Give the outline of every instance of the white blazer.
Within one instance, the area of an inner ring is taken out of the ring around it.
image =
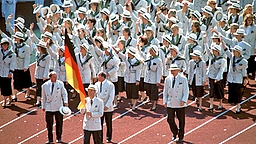
[[[83,83],[84,84],[90,84],[92,78],[96,78],[96,74],[94,68],[94,59],[90,53],[87,53],[85,57],[86,57],[86,59],[84,63],[85,64],[82,64],[81,57],[80,58],[81,54],[82,53],[78,53],[77,55],[76,53],[76,58],[77,62],[81,75]]]
[[[128,56],[124,54],[119,52],[118,55],[125,63],[126,68],[125,70],[124,81],[127,83],[136,83],[136,81],[140,81],[140,74],[142,66],[141,62],[137,59],[135,57],[129,61],[128,58]]]
[[[196,77],[196,83],[195,81],[196,86],[202,86],[202,83],[205,82],[206,82],[206,65],[205,61],[201,60],[198,64],[198,66],[195,61],[195,59],[194,61],[193,59],[189,61],[188,77],[188,81],[191,83],[189,83],[191,86],[194,78],[194,74]]]
[[[16,58],[17,62],[16,65],[16,69],[20,70],[27,69],[29,68],[30,58],[30,50],[29,46],[25,44],[25,45],[20,48],[17,48],[15,46],[14,52],[17,49],[18,53],[17,55],[16,53]]]
[[[35,73],[35,78],[38,79],[47,79],[48,77],[48,75],[50,67],[50,63],[51,59],[50,55],[48,55],[43,58],[42,58],[40,54],[39,58],[37,58]]]
[[[15,70],[16,58],[16,56],[14,52],[10,50],[10,49],[6,51],[5,56],[4,55],[2,52],[2,49],[0,49],[1,50],[0,53],[0,77],[8,77],[9,74]]]
[[[228,50],[226,52],[228,56],[230,59],[230,63],[228,72],[227,81],[231,83],[235,83],[242,84],[243,82],[243,78],[247,76],[248,61],[245,58],[241,57],[239,59],[235,59],[233,54]],[[234,65],[234,60],[236,60],[235,64]]]
[[[68,103],[68,97],[67,92],[62,81],[58,80],[54,83],[54,88],[52,93],[51,95],[52,84],[51,80],[49,80],[43,84],[42,87],[42,109],[46,109],[44,110],[53,112],[58,111],[59,111],[59,109],[62,105],[63,107],[63,103]]]
[[[162,75],[162,71],[163,67],[162,60],[158,57],[154,57],[156,58],[153,58],[147,61],[147,67],[145,73],[144,81],[145,83],[154,84],[160,83]]]
[[[179,73],[176,77],[175,79],[175,83],[173,89],[172,87],[173,79],[173,75],[169,75],[165,80],[164,84],[163,97],[163,103],[167,105],[167,107],[172,108],[180,108],[188,106],[185,104],[184,106],[180,106],[180,104],[183,100],[184,103],[186,103],[188,99],[189,91],[188,82],[186,77]]]
[[[104,107],[106,107],[109,109],[103,111],[106,112],[110,112],[114,111],[113,104],[113,102],[115,94],[115,88],[114,84],[110,81],[106,79],[102,82],[102,91],[100,91],[100,84],[101,84],[100,82],[96,82],[95,85],[97,89],[97,97],[103,100],[104,104]]]
[[[99,98],[95,97],[92,99],[93,102],[91,106],[91,101],[90,97],[87,97],[85,98],[86,102],[86,107],[80,110],[80,113],[85,115],[84,116],[83,129],[86,130],[91,131],[95,131],[102,130],[101,122],[101,118],[103,115],[104,109],[104,105],[103,101]],[[88,115],[85,114],[85,113],[87,112],[91,112],[92,116],[89,117]]]

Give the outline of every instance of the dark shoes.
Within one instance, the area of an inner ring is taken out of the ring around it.
[[[213,112],[214,109],[212,108],[208,108],[208,112],[209,111]]]
[[[11,102],[12,101],[13,102],[17,102],[17,96],[16,98],[12,98]]]
[[[176,135],[173,135],[172,137],[172,141],[175,141],[176,137]]]
[[[45,143],[48,144],[52,144],[54,142],[51,140],[49,140]]]
[[[106,140],[107,143],[111,143],[111,140],[109,139]]]
[[[153,107],[149,110],[152,111],[156,111],[157,107],[153,108]]]
[[[62,140],[60,139],[55,141],[57,142],[55,143],[62,143]]]

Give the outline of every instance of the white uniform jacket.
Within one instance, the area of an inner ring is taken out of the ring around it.
[[[15,45],[14,48],[15,48],[14,50],[16,54],[16,58],[17,62],[16,65],[16,69],[20,70],[27,69],[29,68],[30,58],[30,50],[29,46],[24,43],[22,44],[23,46],[19,48],[18,49]]]
[[[197,44],[192,45],[190,44],[186,44],[185,46],[184,55],[183,56],[186,60],[186,62],[187,66],[192,57],[190,56],[191,52],[192,54],[194,50],[199,50],[202,54],[203,52],[203,48]]]
[[[88,52],[87,52],[85,56],[85,60],[83,62],[81,53],[76,54],[76,58],[77,62],[81,75],[83,83],[84,84],[90,84],[92,78],[96,78],[96,74],[94,68],[94,59],[92,55]]]
[[[115,94],[115,88],[114,84],[110,81],[106,79],[102,82],[102,88],[100,92],[100,88],[101,82],[96,82],[95,85],[97,89],[97,97],[103,100],[104,104],[104,107],[106,107],[109,109],[103,111],[106,112],[110,112],[114,111],[113,104],[113,102]]]
[[[248,61],[244,58],[243,57],[235,58],[233,54],[228,50],[226,50],[226,52],[228,56],[230,59],[230,63],[228,72],[227,81],[231,83],[235,83],[242,84],[243,82],[243,78],[247,76]]]
[[[174,86],[172,86],[173,82],[173,75],[169,75],[165,80],[164,84],[163,97],[163,103],[167,105],[168,108],[180,108],[185,107],[188,105],[184,104],[184,106],[180,106],[180,104],[183,100],[183,102],[186,103],[188,99],[189,91],[188,82],[186,77],[179,73],[175,78],[175,82]]]
[[[35,74],[35,78],[38,79],[47,79],[48,77],[49,72],[50,68],[50,62],[51,58],[50,55],[46,54],[48,55],[45,54],[43,55],[38,55],[37,58],[36,65]]]
[[[158,57],[152,57],[154,58],[150,58],[144,62],[148,63],[147,64],[147,67],[145,73],[144,81],[145,83],[154,84],[160,83],[162,75],[162,71],[163,67],[161,59]]]
[[[135,10],[139,11],[138,10],[142,7],[146,9],[147,9],[148,5],[148,4],[146,0],[132,0],[133,4],[134,2]]]
[[[168,57],[166,61],[166,65],[165,63],[167,71],[169,69],[171,64],[176,64],[181,70],[181,72],[185,72],[187,67],[186,63],[185,58],[184,58],[180,56],[175,56],[177,57],[170,56],[172,57]]]
[[[117,70],[118,77],[124,77],[126,68],[125,63],[125,61],[118,56],[119,55],[115,53],[116,56],[119,57],[120,62],[119,65],[118,72]],[[127,54],[127,49],[125,48],[121,51],[118,52],[120,53]],[[116,49],[119,50],[119,48]]]
[[[52,58],[56,61],[57,61],[57,63],[54,70],[55,70],[58,76],[58,79],[62,81],[63,82],[67,82],[66,74],[65,61],[65,57],[60,58],[57,54],[58,53],[53,52],[51,49],[47,49],[48,51],[48,52]]]
[[[179,34],[175,36],[173,35],[171,35],[172,39],[171,44],[172,44],[178,47],[179,49],[179,53],[182,57],[184,54],[185,46],[187,42],[186,41],[185,36],[184,36],[180,34]]]
[[[136,83],[136,81],[140,82],[140,76],[142,65],[140,61],[135,57],[133,59],[129,59],[127,55],[124,54],[119,52],[118,55],[125,63],[126,68],[125,70],[124,81],[127,83]]]
[[[141,59],[142,57],[144,61],[148,58],[146,57],[150,57],[148,56],[149,54],[149,47],[147,46],[142,47],[144,48],[140,47],[139,50],[140,48],[140,53]],[[140,77],[143,78],[144,78],[146,69],[147,69],[147,63],[143,62],[145,63],[142,65],[141,73]]]
[[[243,24],[241,27],[240,25],[240,28],[244,29],[247,34],[244,39],[245,41],[251,45],[251,54],[254,54],[254,51],[256,47],[256,25],[253,25],[249,27],[245,28],[244,28]]]
[[[55,84],[54,82],[54,88],[52,93],[52,84],[51,80],[49,80],[43,84],[42,87],[42,109],[46,109],[44,110],[53,112],[58,111],[59,111],[59,109],[62,105],[63,107],[63,103],[68,103],[68,97],[67,92],[62,81],[56,80]]]
[[[190,60],[189,62],[188,77],[188,81],[191,83],[189,83],[191,86],[194,78],[194,74],[196,77],[195,82],[196,86],[202,86],[202,83],[205,82],[206,82],[206,65],[205,61],[201,60],[198,62],[197,62],[194,60]]]
[[[121,37],[122,33],[122,28],[125,26],[119,22],[114,26],[114,25],[109,26],[108,24],[107,28],[107,32],[106,35],[108,36],[108,40],[110,40],[111,44],[114,45],[118,39],[120,35]],[[114,32],[115,29],[118,33],[117,36]]]
[[[96,12],[90,9],[91,10],[88,10],[86,15],[88,19],[89,18],[95,18],[97,20],[101,18],[100,16],[100,14],[101,16],[100,11],[96,11]]]
[[[222,57],[218,57],[214,58],[212,55],[209,60],[209,65],[207,70],[207,74],[209,78],[218,80],[219,81],[223,79],[223,74],[226,68],[227,62],[227,60],[226,59]]]
[[[163,65],[163,70],[162,75],[164,76],[168,76],[169,74],[169,70],[168,69],[170,68],[166,67],[166,61],[167,59],[170,55],[170,50],[164,46],[162,46],[159,50],[159,57],[161,58]]]
[[[1,48],[0,61],[1,61],[0,64],[0,77],[8,77],[9,74],[15,70],[16,60],[16,56],[14,52],[10,50],[10,49],[4,52],[3,51]]]
[[[101,117],[103,116],[104,110],[104,105],[103,101],[99,98],[95,97],[92,99],[92,104],[91,106],[91,101],[90,97],[86,97],[86,107],[80,110],[80,113],[85,115],[84,116],[83,129],[86,130],[91,131],[95,131],[102,130],[101,121]],[[91,115],[93,116],[89,116],[84,113],[91,112]]]

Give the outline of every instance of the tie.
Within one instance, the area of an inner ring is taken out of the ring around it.
[[[175,82],[175,77],[173,77],[172,88],[174,88]]]
[[[52,83],[52,89],[51,94],[53,94],[54,87],[54,83]]]
[[[102,92],[102,81],[100,84],[100,92]]]
[[[91,107],[93,103],[93,102],[92,98],[91,101]]]

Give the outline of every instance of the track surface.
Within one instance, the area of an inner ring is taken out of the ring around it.
[[[240,143],[253,144],[256,140],[255,134],[256,130],[256,126],[255,122],[256,118],[256,111],[255,107],[256,101],[256,95],[254,95],[256,90],[254,86],[255,82],[251,80],[250,81],[251,86],[248,87],[243,98],[242,111],[240,114],[235,114],[235,110],[234,106],[227,103],[227,99],[223,102],[224,109],[220,111],[209,112],[207,109],[209,105],[209,98],[207,94],[203,100],[203,112],[197,112],[196,106],[193,100],[189,100],[189,105],[186,109],[186,122],[184,143],[194,143],[198,144],[210,143],[214,144],[224,142],[222,143],[235,144]],[[166,110],[163,106],[162,101],[161,88],[158,104],[158,108],[155,112],[149,111],[151,104],[149,103],[140,104],[135,112],[131,111],[128,105],[129,101],[122,98],[122,102],[119,104],[119,108],[114,111],[113,118],[113,143],[138,144],[144,143],[147,144],[157,144],[176,143],[171,141],[172,134],[166,121]],[[12,105],[4,109],[0,106],[0,144],[28,143],[27,144],[45,143],[47,140],[47,133],[44,112],[40,109],[32,105],[35,101],[34,96],[34,89],[32,89],[31,94],[32,99],[26,100],[22,92],[18,97],[18,102],[13,103]],[[64,118],[63,136],[62,140],[66,143],[72,143],[79,144],[83,143],[83,131],[82,129],[83,115],[78,113],[76,107],[79,101],[78,97],[69,102],[73,115]],[[34,64],[30,68],[32,74],[34,70]],[[215,107],[216,109],[218,105],[218,101],[214,101]],[[104,126],[104,134],[105,132],[106,126]],[[1,103],[3,98],[1,97]]]

